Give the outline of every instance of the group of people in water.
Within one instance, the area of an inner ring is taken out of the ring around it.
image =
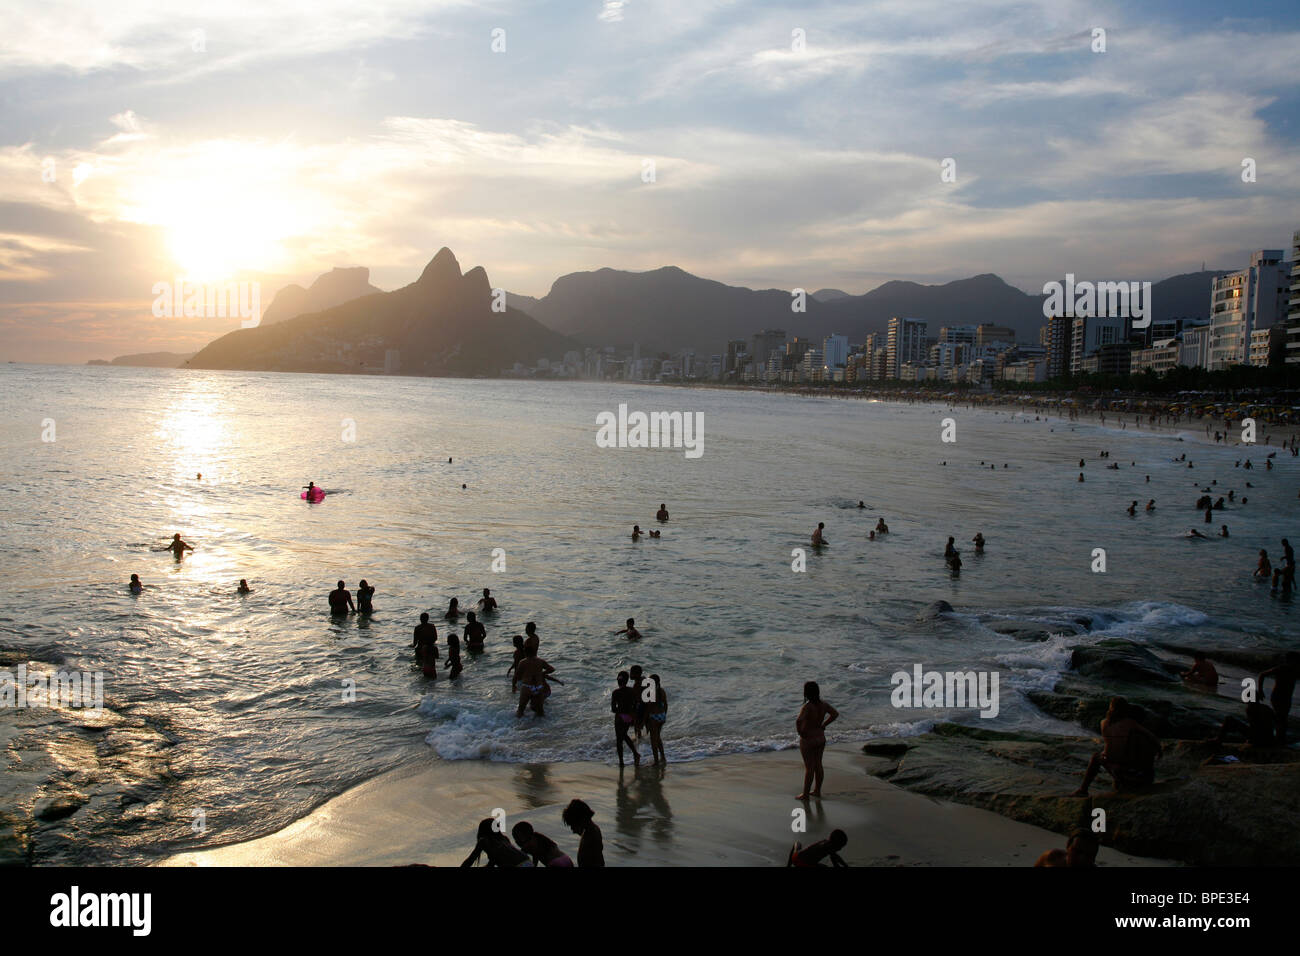
[[[962,567],[960,552],[955,546],[955,538],[949,535],[944,552],[945,563],[954,576],[958,575]],[[825,535],[825,523],[820,521],[811,536],[811,544],[816,550],[826,547],[830,544]],[[880,536],[889,534],[889,528],[881,516],[875,527],[869,532],[868,541],[875,541]],[[977,532],[971,540],[977,554],[984,554],[986,541],[981,532]],[[859,510],[867,507],[861,500],[858,504]]]

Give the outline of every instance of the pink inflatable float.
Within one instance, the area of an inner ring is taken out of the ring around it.
[[[326,494],[324,490],[314,486],[310,489],[302,492],[299,497],[312,503],[320,502],[324,498]]]

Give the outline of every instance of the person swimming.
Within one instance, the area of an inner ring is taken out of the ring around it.
[[[444,619],[449,620],[457,620],[460,615],[458,598],[452,597],[449,602],[448,608],[444,615]]]
[[[643,533],[639,527],[639,525],[634,525],[631,535],[633,541],[639,540]]]
[[[817,527],[811,537],[811,542],[814,547],[820,547],[828,544],[823,535],[824,527],[824,523],[819,522]]]
[[[498,605],[496,599],[492,597],[489,588],[482,588],[482,596],[477,602],[481,612],[486,613],[496,612]]]
[[[661,503],[660,507],[656,514],[656,521],[665,522],[669,520],[669,512],[667,511],[665,503]]]
[[[614,728],[617,753],[620,768],[625,767],[624,752],[624,744],[630,749],[635,766],[639,766],[639,754],[628,734],[634,725],[638,700],[636,690],[628,686],[629,674],[625,671],[620,671],[616,676],[617,687],[611,695],[610,706],[611,712],[614,716]]]
[[[357,607],[358,613],[367,614],[373,613],[372,599],[376,589],[372,586],[369,586],[366,580],[362,579],[358,588],[357,597]]]
[[[1138,503],[1135,499],[1134,501],[1132,501],[1130,506],[1126,509],[1129,516],[1135,516],[1137,508]]]
[[[338,580],[336,589],[329,594],[329,602],[331,613],[335,615],[343,615],[355,611],[351,594],[346,588],[344,580]]]
[[[477,618],[475,612],[467,612],[467,621],[464,627],[464,635],[467,651],[477,652],[483,650],[486,633],[486,628]]]
[[[659,539],[661,536],[661,531],[652,529],[648,533],[649,537],[655,539]]]
[[[1147,512],[1155,511],[1155,500],[1151,498],[1146,505],[1144,510]]]
[[[864,501],[860,500],[857,506],[859,510],[860,509],[865,509],[866,507]]]
[[[138,574],[133,573],[130,577],[128,587],[131,593],[136,594],[142,593],[144,587],[139,578]]]
[[[1226,524],[1221,525],[1221,529],[1218,536],[1222,538],[1228,538],[1229,536],[1228,528]]]
[[[878,534],[885,534],[889,533],[889,529],[884,520],[883,517],[879,518],[876,526],[874,530]]]
[[[250,588],[246,579],[240,579],[239,584],[237,589],[237,593],[244,594],[252,593],[252,589]]]
[[[615,632],[616,635],[625,635],[629,641],[641,639],[642,635],[635,627],[633,618],[627,618],[625,628]]]

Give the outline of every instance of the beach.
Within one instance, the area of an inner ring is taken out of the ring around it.
[[[913,794],[866,774],[872,760],[850,744],[827,747],[824,798],[804,804],[792,799],[803,774],[797,750],[726,756],[668,767],[662,776],[652,767],[618,769],[593,763],[513,764],[479,761],[405,769],[362,783],[275,834],[243,843],[173,856],[162,862],[169,866],[336,866],[459,865],[473,847],[476,824],[498,807],[506,811],[508,826],[525,819],[573,855],[578,840],[562,824],[559,811],[574,796],[589,802],[603,831],[607,866],[782,866],[795,839],[809,845],[839,827],[850,837],[843,858],[851,866],[1031,866],[1043,851],[1065,844],[1063,836],[983,811]],[[1101,866],[1164,866],[1172,864],[1102,849],[1097,860]],[[807,806],[807,833],[792,833],[792,810]]]

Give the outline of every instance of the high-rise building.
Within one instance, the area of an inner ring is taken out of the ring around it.
[[[1073,349],[1073,318],[1066,316],[1050,316],[1046,327],[1045,342],[1048,351],[1047,368],[1047,377],[1053,379],[1061,378],[1070,374]]]
[[[1252,333],[1258,329],[1266,329],[1285,319],[1289,292],[1291,262],[1284,262],[1282,250],[1259,250],[1251,255],[1250,265],[1245,269],[1212,280],[1209,347],[1206,367],[1213,370],[1249,362]]]
[[[824,366],[829,369],[840,368],[844,367],[847,361],[848,351],[848,340],[846,336],[834,333],[823,340],[822,349]]]
[[[956,345],[961,344],[972,345],[976,344],[977,336],[977,327],[969,325],[961,326],[945,326],[940,328],[936,344],[947,344]]]
[[[1285,362],[1289,364],[1300,363],[1300,229],[1293,234],[1293,243],[1291,253],[1291,266],[1285,352]]]
[[[765,367],[771,352],[783,349],[786,342],[786,331],[781,329],[765,329],[752,336],[750,352],[752,358],[758,366]]]
[[[1090,316],[1072,318],[1070,364],[1069,368],[1072,375],[1079,374],[1085,370],[1085,360],[1104,347],[1127,342],[1130,318],[1118,316]],[[1111,358],[1110,367],[1114,368],[1117,360]],[[1127,374],[1127,366],[1124,372],[1119,374]]]
[[[926,321],[914,318],[892,317],[889,321],[887,335],[887,362],[886,377],[892,379],[899,378],[902,366],[907,364],[918,365],[924,361],[928,340],[928,325]]]

